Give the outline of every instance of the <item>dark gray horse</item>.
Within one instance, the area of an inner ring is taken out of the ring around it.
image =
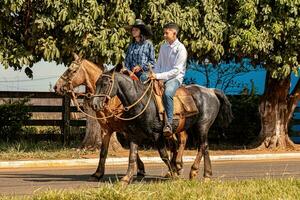
[[[207,138],[209,129],[215,121],[224,127],[228,126],[232,119],[231,105],[224,93],[219,90],[206,88],[196,85],[185,86],[192,95],[193,98],[199,111],[199,114],[186,118],[184,130],[191,129],[193,133],[199,135],[199,141],[198,152],[190,172],[190,179],[194,178],[198,173],[202,156],[204,156],[204,177],[212,177],[212,172],[211,163],[208,150],[208,138]],[[144,139],[150,139],[154,140],[162,159],[168,167],[170,172],[176,172],[176,168],[169,160],[166,148],[165,139],[163,136],[162,131],[164,124],[159,118],[159,116],[154,99],[148,91],[147,93],[140,102],[126,112],[123,117],[132,117],[141,114],[141,115],[130,122],[125,131],[128,133],[128,138],[130,142],[130,150],[128,170],[125,177],[121,180],[127,182],[131,181],[134,173],[137,155],[137,151],[138,145],[142,143]],[[127,76],[119,73],[113,73],[109,72],[102,75],[98,80],[96,84],[96,96],[93,100],[93,107],[96,111],[104,108],[109,98],[117,95],[125,107],[134,104],[144,93],[148,85],[144,85],[138,81],[134,81]],[[172,126],[175,131],[178,125],[178,120],[174,120]]]

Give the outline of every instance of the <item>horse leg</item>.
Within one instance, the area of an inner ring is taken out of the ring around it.
[[[142,177],[144,177],[146,173],[145,171],[145,167],[144,164],[139,155],[139,153],[137,153],[137,170],[138,168],[137,172],[137,176]],[[128,134],[125,134],[124,132],[124,136],[128,142],[129,138],[128,140]]]
[[[132,181],[135,168],[137,160],[138,145],[135,142],[131,141],[130,142],[130,148],[129,159],[128,168],[126,174],[126,175],[120,180],[128,184]]]
[[[209,175],[209,168],[210,160],[207,160],[207,158],[209,159],[207,140],[207,136],[208,130],[207,126],[204,122],[204,124],[198,125],[194,128],[195,132],[196,130],[200,136],[199,139],[200,140],[199,142],[198,151],[194,162],[191,168],[190,175],[190,179],[194,179],[198,174],[200,166],[200,163],[203,155],[205,156],[206,160],[204,161],[205,163],[204,165],[206,166],[204,174],[207,175]],[[205,155],[206,152],[206,157]],[[211,171],[211,168],[210,169]]]
[[[204,156],[204,175],[203,173],[204,178],[210,178],[212,175],[212,167],[210,158],[209,153],[209,149],[207,135],[207,131],[206,134],[203,135],[202,140],[203,143],[201,145],[202,152]]]
[[[169,159],[168,153],[166,147],[165,141],[163,137],[161,136],[159,136],[156,140],[156,144],[161,158],[167,166],[169,171],[169,172],[166,176],[169,174],[172,177],[177,176],[177,171],[174,165],[173,166]]]
[[[173,169],[177,168],[176,167],[176,159],[178,154],[177,147],[176,143],[171,140],[169,140],[167,141],[170,149],[170,154],[169,158],[171,158],[170,162],[172,170]],[[171,171],[168,171],[166,175],[164,177],[168,178],[173,176]]]
[[[138,151],[137,153],[137,165],[138,171],[137,172],[137,176],[144,177],[146,172],[145,171],[144,163],[143,162],[140,158]]]
[[[188,135],[187,135],[186,131],[183,131],[179,133],[179,138],[178,136],[179,143],[178,154],[177,152],[176,159],[176,165],[177,173],[180,174],[182,173],[183,163],[182,159],[184,150],[185,148],[186,143]]]
[[[112,133],[113,132],[107,132],[102,139],[102,143],[100,151],[99,161],[97,169],[95,173],[91,175],[90,180],[99,180],[103,177],[105,170],[105,163],[107,156],[108,151],[109,143]]]

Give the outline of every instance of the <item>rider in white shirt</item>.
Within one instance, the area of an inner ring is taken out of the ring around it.
[[[186,69],[187,53],[186,49],[182,43],[177,39],[177,35],[179,31],[179,27],[174,23],[169,23],[163,26],[164,37],[166,41],[160,48],[158,59],[157,63],[154,66],[153,72],[150,76],[151,79],[163,80],[165,84],[165,89],[163,97],[163,101],[168,119],[163,130],[165,136],[169,136],[173,133],[172,129],[173,115],[173,98],[177,89],[179,88],[182,83],[183,79]]]

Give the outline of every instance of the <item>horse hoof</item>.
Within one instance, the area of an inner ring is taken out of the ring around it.
[[[183,173],[183,169],[179,169],[178,171],[177,169],[177,174],[180,175]]]
[[[164,178],[171,178],[172,176],[171,172],[169,170],[164,176]]]
[[[100,181],[100,180],[103,176],[104,175],[97,176],[99,175],[93,174],[89,177],[88,181],[95,182]]]
[[[138,171],[137,173],[137,177],[145,177],[145,173],[146,175],[145,171]]]
[[[164,177],[165,178],[177,178],[178,176],[179,175],[175,172],[171,173],[169,170]]]
[[[204,182],[210,182],[211,181],[211,177],[204,177],[203,181],[204,179]]]
[[[126,176],[125,176],[120,180],[121,184],[122,185],[124,186],[130,184],[132,180],[132,177],[131,179]]]
[[[190,180],[195,179],[197,177],[198,173],[199,172],[193,171],[191,171],[189,176]]]

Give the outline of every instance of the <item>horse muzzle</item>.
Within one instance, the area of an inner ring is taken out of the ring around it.
[[[99,111],[103,110],[106,104],[106,102],[105,104],[107,98],[105,97],[93,97],[92,103],[92,107],[94,111]]]

